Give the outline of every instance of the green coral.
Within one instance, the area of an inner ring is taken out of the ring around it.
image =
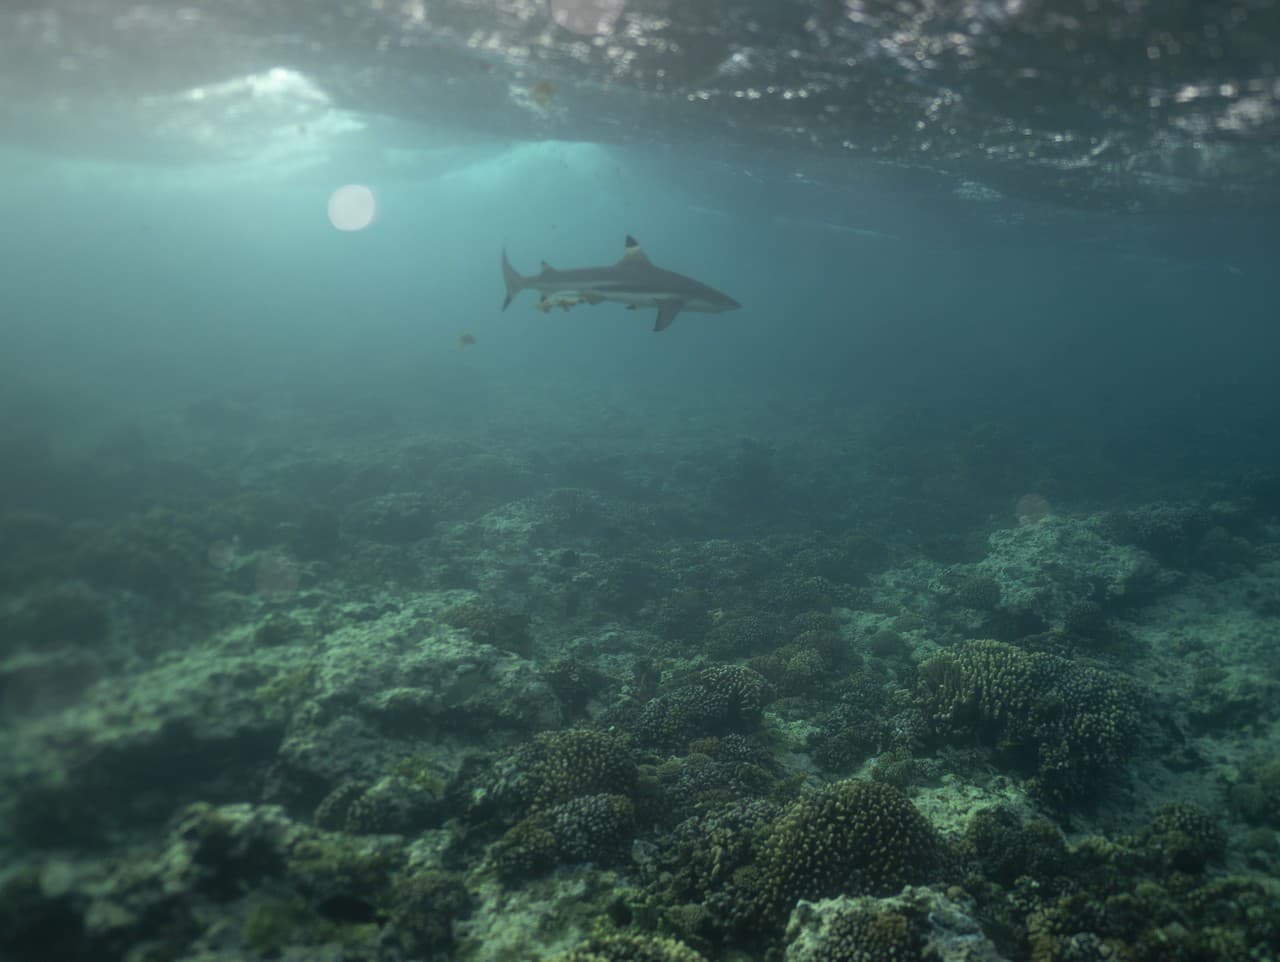
[[[558,863],[591,862],[603,865],[614,863],[623,857],[636,830],[634,809],[631,800],[621,795],[599,794],[575,798],[549,809],[536,812],[512,827],[494,847],[492,854],[493,863],[502,876],[509,879],[527,877]]]
[[[1244,962],[1275,958],[1280,949],[1280,888],[1274,881],[1231,876],[1200,883],[1188,883],[1189,876],[1175,875],[1167,883],[1131,881],[1122,890],[1104,897],[1100,892],[1081,891],[1062,896],[1030,914],[1026,921],[1027,956],[1031,962],[1067,962],[1110,958],[1128,962]]]
[[[561,857],[575,861],[587,861],[606,864],[622,857],[635,831],[635,813],[631,800],[621,795],[601,794],[575,798],[551,810],[552,827]]]
[[[397,767],[419,777],[390,774],[372,783],[350,780],[343,782],[323,799],[316,808],[313,818],[318,828],[357,834],[410,834],[433,825],[442,818],[446,811],[442,795],[444,782],[432,779],[425,771],[410,761]]]
[[[962,607],[984,612],[994,611],[1000,604],[1002,597],[1000,583],[993,577],[986,574],[975,573],[967,577],[955,586],[952,596],[955,602]]]
[[[830,669],[823,657],[814,647],[798,647],[796,651],[788,658],[782,671],[781,688],[786,694],[799,695],[820,690],[821,684],[830,677]]]
[[[890,785],[852,778],[832,784],[792,802],[766,830],[755,864],[738,873],[727,897],[716,900],[729,928],[742,932],[778,929],[798,901],[826,898],[842,894],[891,894],[906,884],[926,881],[937,867],[939,851],[933,828],[903,793]]]
[[[472,912],[473,900],[461,877],[453,873],[436,870],[422,870],[398,875],[392,880],[387,932],[405,951],[416,957],[433,953],[446,953],[454,947],[454,922],[465,918]]]
[[[553,962],[706,962],[702,955],[680,942],[666,938],[644,935],[622,934],[589,939],[574,949],[555,957]]]
[[[772,688],[758,672],[740,665],[720,665],[704,669],[692,681],[646,703],[636,724],[637,736],[642,743],[662,748],[683,749],[690,740],[701,736],[750,731],[759,725],[765,706],[773,696]]]
[[[1142,831],[1116,840],[1090,835],[1065,848],[1059,840],[1052,855],[1035,855],[1036,836],[1048,840],[1050,829],[1018,824],[1007,812],[988,812],[972,821],[966,840],[969,855],[992,883],[984,884],[971,875],[964,886],[981,900],[984,925],[1009,943],[1008,956],[1035,962],[1096,962],[1105,958],[1125,962],[1247,962],[1276,958],[1280,948],[1280,883],[1264,877],[1213,876],[1205,868],[1222,853],[1223,835],[1211,816],[1197,806],[1177,802],[1160,808]],[[993,850],[1001,846],[1012,850],[1008,855]]]
[[[609,684],[609,678],[589,665],[571,657],[562,657],[552,661],[543,672],[543,676],[552,690],[571,714],[580,714],[585,710],[589,702],[604,691]]]
[[[824,934],[820,950],[808,956],[813,962],[925,962],[923,927],[919,918],[912,918],[902,911],[891,909],[878,911],[844,911],[831,920]]]
[[[500,877],[509,881],[528,878],[550,869],[556,862],[558,854],[558,843],[550,815],[545,812],[538,812],[518,822],[503,835],[493,846],[489,856],[492,865]]]
[[[637,778],[637,770],[628,739],[624,734],[586,729],[574,729],[540,734],[517,754],[516,763],[521,772],[521,795],[526,806],[531,810],[545,809],[584,795],[611,794],[629,796],[633,793]]]
[[[674,926],[684,932],[690,916],[695,916],[700,925],[707,921],[704,903],[722,891],[740,871],[747,871],[755,859],[758,846],[765,832],[778,816],[779,808],[768,800],[757,800],[737,802],[690,818],[656,841],[655,849],[646,865],[654,879],[647,892],[647,901],[670,917],[677,906],[697,907],[698,911],[679,910],[681,923]]]
[[[256,953],[267,958],[275,958],[294,945],[314,946],[333,942],[351,948],[374,945],[378,935],[378,927],[371,922],[345,922],[325,917],[300,899],[278,899],[258,903],[249,912],[241,929],[241,936],[247,946]]]
[[[1165,804],[1157,811],[1150,824],[1137,838],[1137,843],[1161,868],[1193,873],[1201,872],[1212,861],[1221,861],[1227,844],[1225,834],[1215,818],[1209,812],[1194,804],[1174,802]]]
[[[761,612],[749,611],[727,617],[713,624],[702,640],[701,649],[717,657],[744,657],[771,649],[776,646],[782,628],[777,619]]]
[[[105,601],[83,584],[73,582],[41,583],[31,588],[13,604],[6,607],[0,598],[0,636],[4,636],[7,643],[18,642],[41,648],[67,643],[82,645],[95,645],[109,634],[111,620]]]
[[[988,808],[978,812],[969,820],[961,844],[963,850],[983,876],[1001,885],[1011,886],[1021,877],[1045,878],[1063,872],[1067,864],[1066,843],[1060,831],[1045,819],[1022,821],[1014,812],[1004,808]]]
[[[1105,673],[1047,653],[1026,651],[995,640],[969,641],[922,663],[916,697],[935,734],[942,739],[978,739],[994,746],[1013,762],[1035,770],[1033,786],[1044,798],[1062,803],[1096,787],[1096,778],[1122,764],[1132,751],[1139,728],[1141,698],[1137,686],[1124,676]]]
[[[7,871],[0,870],[0,959],[80,959],[85,957],[85,935],[81,916],[82,908],[76,905],[72,897],[48,895],[42,888],[38,868],[31,867]]]
[[[1243,767],[1240,779],[1230,788],[1229,799],[1232,806],[1250,824],[1280,827],[1280,761],[1270,757],[1260,757],[1252,760]]]
[[[366,783],[356,780],[345,780],[324,797],[317,806],[313,815],[313,821],[317,828],[327,831],[341,831],[348,830],[348,813],[352,805],[363,796],[368,787]]]
[[[862,780],[853,779],[837,782],[790,804],[774,826],[762,856],[762,871],[769,880],[768,892],[788,908],[798,899],[814,899],[842,893],[887,894],[928,875],[935,858],[935,840],[931,826],[903,793],[889,785]]]
[[[530,633],[530,619],[527,614],[507,611],[487,602],[476,600],[455,605],[444,612],[443,619],[447,624],[466,632],[474,641],[527,657],[532,655],[532,637]]]
[[[316,833],[300,839],[291,846],[287,855],[287,872],[301,893],[317,900],[349,896],[372,900],[384,895],[392,872],[398,860],[391,850],[372,839],[364,839],[335,834]]]
[[[254,690],[253,697],[272,716],[286,716],[313,695],[316,689],[317,668],[313,662],[281,672],[269,681]]]

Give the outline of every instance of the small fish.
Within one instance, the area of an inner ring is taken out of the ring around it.
[[[526,289],[538,290],[544,303],[554,295],[565,295],[592,304],[604,301],[618,302],[634,308],[649,307],[658,310],[653,331],[666,330],[680,312],[718,313],[737,309],[742,306],[731,297],[691,278],[654,266],[633,237],[627,236],[622,258],[613,265],[580,269],[556,270],[544,261],[537,276],[522,276],[511,266],[504,247],[502,254],[502,268],[506,291],[504,310],[519,292]],[[549,310],[554,301],[542,309]]]
[[[465,348],[465,347],[476,344],[476,338],[470,333],[462,333],[458,338],[458,343],[460,348]]]

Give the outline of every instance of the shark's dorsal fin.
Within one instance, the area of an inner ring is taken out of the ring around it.
[[[546,261],[544,260],[540,262],[541,271],[546,272],[555,272],[555,268],[554,268]]]
[[[649,263],[649,260],[643,250],[633,236],[627,235],[625,241],[623,258],[623,262],[628,262]]]

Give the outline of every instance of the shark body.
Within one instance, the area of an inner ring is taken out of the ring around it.
[[[502,254],[502,268],[506,291],[504,311],[518,293],[527,289],[537,290],[544,302],[552,295],[571,295],[584,302],[593,304],[607,301],[626,304],[630,309],[649,307],[658,310],[653,331],[666,330],[680,312],[717,313],[738,309],[741,305],[731,297],[705,284],[680,274],[657,267],[648,258],[633,237],[627,235],[623,257],[610,266],[562,270],[556,270],[544,261],[537,276],[522,276],[511,266],[504,247]]]

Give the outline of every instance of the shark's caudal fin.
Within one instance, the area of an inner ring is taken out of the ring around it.
[[[506,294],[502,309],[506,309],[516,295],[525,288],[527,279],[518,273],[511,265],[508,259],[505,247],[502,248],[502,268]]]

